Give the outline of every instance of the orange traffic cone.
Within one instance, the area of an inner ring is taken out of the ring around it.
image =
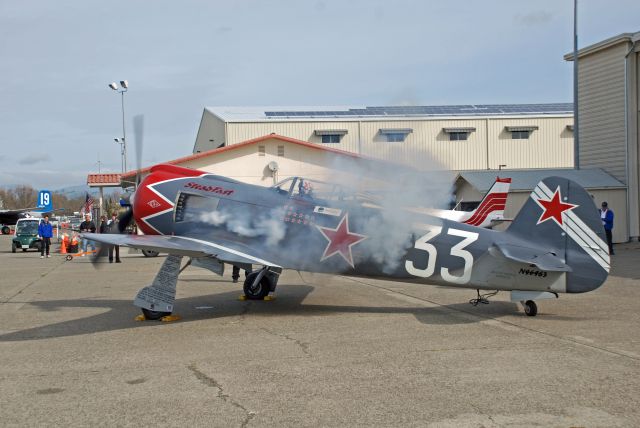
[[[61,239],[60,253],[63,254],[67,254],[67,246],[68,236],[65,234],[64,233],[62,240]]]

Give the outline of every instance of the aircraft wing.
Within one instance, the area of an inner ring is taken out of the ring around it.
[[[570,272],[573,270],[565,262],[555,255],[545,250],[534,248],[510,244],[496,243],[495,246],[504,257],[519,262],[532,264],[544,271]]]
[[[234,264],[260,264],[280,268],[278,264],[259,258],[239,250],[230,242],[221,242],[217,243],[183,236],[153,235],[107,234],[84,233],[80,235],[90,240],[111,245],[118,245],[146,250],[150,250],[195,258],[202,257],[213,257],[223,262]]]

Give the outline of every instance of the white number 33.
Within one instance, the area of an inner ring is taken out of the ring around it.
[[[455,276],[450,273],[449,268],[441,267],[440,274],[445,281],[460,284],[466,284],[470,280],[473,262],[473,255],[464,249],[469,245],[477,240],[479,236],[478,233],[449,228],[446,234],[465,238],[462,241],[454,245],[450,251],[450,255],[464,259],[463,272],[461,276]],[[426,267],[422,269],[416,268],[412,260],[406,260],[405,267],[408,273],[415,276],[427,278],[433,275],[435,271],[437,252],[437,248],[432,244],[428,242],[442,232],[442,227],[437,227],[432,229],[426,234],[416,240],[414,247],[419,250],[426,251],[428,256]]]

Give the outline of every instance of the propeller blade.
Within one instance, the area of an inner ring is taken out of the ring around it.
[[[133,220],[133,210],[130,206],[119,218],[118,223],[118,230],[120,234],[121,234],[125,233],[127,228],[131,223]]]
[[[140,173],[142,162],[142,154],[144,131],[144,115],[137,115],[133,117],[134,132],[135,142],[136,164],[136,189],[140,181]]]
[[[97,268],[99,262],[99,258],[108,256],[108,248],[109,246],[105,244],[101,244],[98,248],[97,252],[95,253],[91,259],[93,266]]]

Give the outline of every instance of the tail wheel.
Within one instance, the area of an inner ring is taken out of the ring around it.
[[[171,312],[168,312],[154,311],[143,308],[141,308],[141,309],[146,320],[158,320],[162,318],[171,314]]]
[[[260,271],[256,271],[248,274],[244,282],[243,289],[245,295],[247,299],[252,300],[262,300],[269,294],[270,290],[270,284],[269,280],[265,274],[262,278],[258,284],[254,285],[255,280]]]
[[[536,316],[538,310],[535,302],[531,300],[529,300],[524,303],[524,310],[526,315],[529,316]]]

